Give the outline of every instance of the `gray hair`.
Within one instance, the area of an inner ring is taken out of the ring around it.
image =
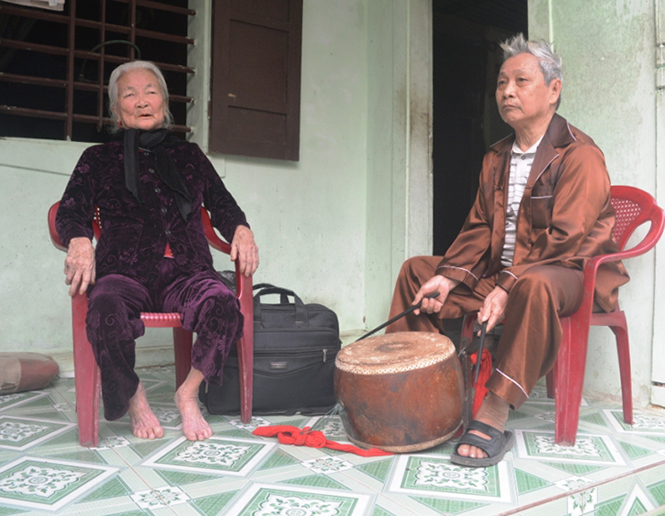
[[[550,45],[546,41],[542,40],[537,41],[525,40],[523,34],[520,33],[515,36],[499,44],[503,50],[503,56],[504,62],[510,58],[526,53],[534,55],[538,60],[546,84],[549,85],[553,79],[559,79],[563,84],[562,65],[562,59],[558,54],[554,53]],[[559,107],[561,100],[560,95],[556,107]]]
[[[163,96],[165,109],[165,118],[163,127],[168,129],[173,126],[173,116],[169,109],[169,94],[165,79],[161,71],[153,62],[147,61],[135,60],[123,64],[115,68],[111,74],[108,85],[109,111],[113,124],[109,131],[113,132],[117,132],[120,128],[118,117],[116,113],[117,105],[118,83],[119,79],[125,74],[133,70],[140,69],[144,69],[153,73],[156,77]]]

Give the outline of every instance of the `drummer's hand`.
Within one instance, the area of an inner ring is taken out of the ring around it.
[[[487,326],[486,331],[490,331],[504,318],[508,297],[508,293],[502,288],[497,286],[486,298],[483,305],[478,314],[478,322],[481,324],[487,320]]]
[[[439,275],[435,275],[422,286],[414,298],[412,305],[416,305],[422,300],[421,309],[417,309],[413,312],[418,316],[421,312],[429,314],[434,313],[438,313],[441,309],[446,300],[449,293],[459,282]],[[435,298],[430,298],[424,297],[439,291],[439,295]]]

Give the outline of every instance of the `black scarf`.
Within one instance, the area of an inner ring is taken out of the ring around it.
[[[140,186],[139,175],[139,147],[154,152],[157,172],[161,178],[175,193],[176,201],[182,217],[186,220],[192,209],[192,203],[183,180],[164,144],[168,144],[167,137],[170,133],[165,129],[160,129],[149,131],[145,131],[134,129],[129,129],[124,132],[124,157],[125,185],[139,202],[143,202]]]

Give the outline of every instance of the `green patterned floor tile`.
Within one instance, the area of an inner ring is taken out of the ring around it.
[[[372,514],[372,516],[396,516],[395,514],[375,505]]]
[[[665,480],[646,486],[660,507],[661,506],[665,506]]]
[[[142,462],[143,466],[150,467],[160,470],[167,470],[207,475],[218,475],[245,476],[249,474],[271,455],[277,446],[276,443],[270,443],[261,441],[237,438],[231,439],[214,435],[204,441],[188,441],[185,437],[177,438]]]
[[[215,478],[219,478],[216,476],[174,471],[158,471],[159,474],[173,486],[180,486],[208,481]]]
[[[522,420],[524,419],[533,417],[533,415],[531,414],[523,413],[525,412],[511,410],[509,413],[508,421],[515,421]]]
[[[585,474],[591,473],[605,468],[602,466],[571,464],[563,463],[543,462],[543,464],[552,467],[575,475],[582,476]]]
[[[75,453],[77,449],[81,450],[79,443],[79,435],[77,429],[75,428],[49,440],[48,445],[49,448],[57,448],[68,449]],[[98,461],[100,458],[93,458],[96,454],[85,449],[83,453],[88,452],[91,461]]]
[[[237,493],[237,491],[232,491],[221,494],[196,499],[189,503],[197,508],[204,516],[216,516],[222,513],[222,509],[227,506]]]
[[[260,470],[265,470],[296,464],[300,462],[299,460],[295,459],[290,455],[280,450],[278,450],[274,453],[261,465]]]
[[[254,483],[249,485],[227,510],[231,514],[235,514],[239,516],[262,515],[315,515],[360,516],[369,513],[371,495],[347,491],[321,489],[315,490],[309,487],[279,484],[266,484]]]
[[[338,482],[326,475],[320,474],[322,475],[311,475],[287,480],[279,483],[284,484],[322,488],[326,488],[340,490],[348,490],[349,488]]]
[[[525,409],[527,407],[532,410],[542,413],[547,413],[554,412],[555,408],[554,402],[549,403],[545,402],[540,403],[538,402],[529,402],[524,405]]]
[[[33,418],[25,416],[10,416],[3,413],[0,417],[0,448],[10,450],[23,451],[56,439],[61,438],[66,439],[67,443],[75,443],[74,436],[76,434],[75,425],[69,422],[62,422],[49,419]],[[63,434],[71,434],[67,437],[63,438]]]
[[[580,421],[602,426],[606,427],[608,426],[607,421],[603,418],[601,414],[597,412],[592,412],[580,415]]]
[[[452,500],[445,500],[417,497],[409,497],[416,501],[435,510],[441,514],[451,515],[463,513],[480,507],[487,506],[487,504],[472,502],[468,502]]]
[[[71,461],[66,461],[36,457],[24,456],[10,463],[3,465],[0,469],[0,503],[17,507],[51,511],[57,511],[77,498],[98,488],[118,472],[118,468]]]
[[[214,435],[226,437],[231,438],[247,438],[253,435],[245,430],[236,428],[232,428],[214,432]]]
[[[636,516],[646,513],[647,509],[641,500],[637,499],[633,501],[633,502],[627,513],[626,512],[627,516]]]
[[[515,471],[514,469],[518,493],[520,495],[541,489],[548,486],[553,485],[549,481],[516,468]]]
[[[631,444],[619,440],[620,447],[625,451],[629,458],[634,459],[643,457],[654,453],[653,451],[648,449]]]
[[[0,516],[8,516],[24,514],[27,512],[19,509],[7,507],[0,507]]]
[[[150,455],[163,446],[169,441],[165,439],[156,439],[154,440],[138,440],[132,443],[132,448],[140,457],[144,458]]]
[[[356,469],[382,482],[386,481],[390,472],[391,465],[392,463],[392,459],[385,459],[372,462],[373,463],[364,464],[356,466]]]
[[[133,492],[120,477],[114,477],[99,487],[86,497],[82,499],[82,502],[89,502],[119,497],[134,493]]]
[[[618,515],[624,500],[626,496],[620,496],[622,497],[613,498],[609,500],[601,502],[596,505],[596,511],[593,516],[616,516]]]

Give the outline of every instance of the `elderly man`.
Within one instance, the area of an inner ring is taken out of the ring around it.
[[[615,217],[610,202],[610,183],[602,152],[590,138],[556,114],[562,87],[561,60],[546,43],[527,41],[520,34],[503,44],[504,60],[497,81],[496,98],[501,117],[513,128],[514,134],[494,144],[484,158],[476,200],[458,236],[443,257],[414,257],[405,262],[398,278],[391,308],[391,317],[422,300],[421,309],[389,326],[387,331],[443,331],[441,320],[479,311],[478,317],[490,330],[501,320],[506,325],[497,347],[495,369],[487,383],[489,394],[458,444],[451,461],[459,465],[482,467],[497,464],[514,443],[514,434],[504,428],[511,407],[516,409],[527,399],[537,380],[548,372],[556,359],[562,333],[558,316],[573,313],[582,301],[584,263],[592,256],[618,250],[611,238]],[[621,263],[606,265],[599,273],[595,296],[598,308],[610,312],[616,305],[618,287],[629,280]],[[440,295],[432,299],[424,297],[436,292]]]

